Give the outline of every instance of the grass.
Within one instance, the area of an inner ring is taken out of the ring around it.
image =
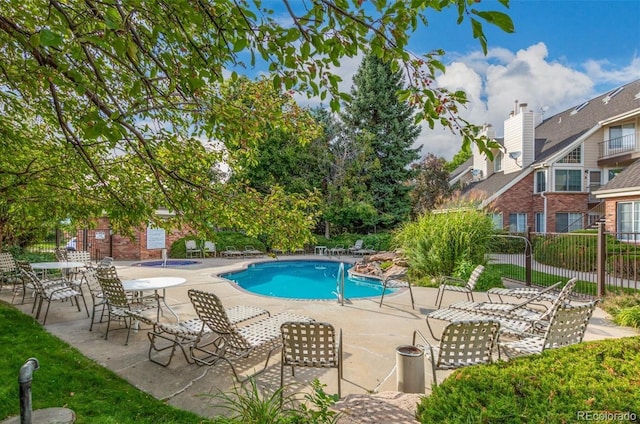
[[[44,330],[41,325],[30,316],[26,315],[4,302],[0,303],[0,380],[6,383],[0,386],[0,419],[20,414],[18,375],[21,366],[31,357],[37,358],[41,367],[33,372],[32,394],[33,410],[52,407],[66,407],[72,409],[77,415],[76,423],[112,424],[117,423],[210,423],[214,422],[187,411],[180,410],[164,403],[136,388],[114,373],[87,358],[78,351]]]
[[[519,281],[525,282],[526,268],[524,267],[512,264],[491,264],[490,267],[497,269],[504,278],[508,278]],[[532,270],[531,275],[532,280],[536,285],[545,287],[550,286],[560,281],[566,282],[570,277],[550,274]],[[597,288],[595,283],[579,279],[573,292],[594,296],[597,292]],[[612,293],[635,293],[635,289],[622,288],[611,285],[606,285],[606,291]]]

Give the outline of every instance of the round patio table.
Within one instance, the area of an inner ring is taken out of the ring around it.
[[[129,280],[123,280],[122,284],[125,291],[135,292],[154,291],[154,295],[158,303],[158,313],[162,313],[160,302],[164,303],[164,305],[179,322],[179,317],[171,307],[166,303],[166,288],[178,286],[186,282],[186,279],[181,277],[167,277],[152,277]],[[162,294],[157,293],[162,289]]]

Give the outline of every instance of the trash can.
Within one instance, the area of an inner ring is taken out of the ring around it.
[[[412,345],[403,345],[396,348],[397,391],[407,393],[425,393],[424,351],[420,347]]]

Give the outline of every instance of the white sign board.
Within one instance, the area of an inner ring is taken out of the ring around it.
[[[104,240],[106,237],[106,235],[104,231],[96,231],[94,237],[97,240]]]
[[[164,229],[158,228],[147,227],[147,249],[162,249],[166,247],[166,234]]]

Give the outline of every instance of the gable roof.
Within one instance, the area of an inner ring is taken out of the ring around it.
[[[632,110],[640,108],[640,79],[639,79],[564,111],[546,119],[535,128],[536,141],[535,146],[535,163],[543,162],[578,140],[592,130],[599,128],[602,122],[610,118],[621,115]]]
[[[595,192],[596,197],[601,198],[610,197],[618,195],[628,195],[640,193],[640,159],[638,159],[617,175],[605,185]]]
[[[501,173],[495,173],[484,180],[470,184],[462,189],[462,194],[466,195],[472,191],[481,191],[488,194],[488,198],[484,201],[482,206],[486,205],[499,196],[531,172],[536,165],[557,160],[558,156],[566,154],[565,150],[580,142],[602,126],[604,122],[613,118],[635,110],[640,111],[640,79],[639,79],[550,117],[535,127],[535,159],[531,165],[521,171],[505,175]]]

